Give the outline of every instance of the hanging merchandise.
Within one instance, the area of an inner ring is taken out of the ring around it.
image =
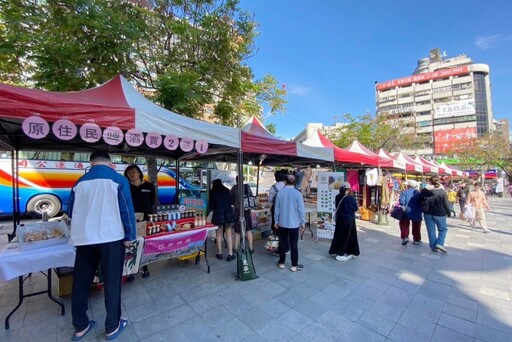
[[[366,184],[369,186],[373,186],[377,185],[379,173],[378,175],[378,169],[376,168],[372,169],[367,169],[366,172]]]

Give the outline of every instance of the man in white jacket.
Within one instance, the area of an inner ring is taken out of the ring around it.
[[[90,330],[94,330],[95,320],[89,320],[87,313],[89,289],[99,265],[104,281],[104,291],[106,312],[105,327],[107,341],[114,339],[124,330],[128,322],[121,318],[121,293],[122,275],[125,253],[125,247],[129,246],[136,237],[136,226],[134,212],[128,180],[113,169],[110,157],[107,152],[97,151],[92,153],[90,159],[91,169],[76,182],[72,189],[69,202],[68,214],[71,218],[71,239],[76,248],[76,255],[74,267],[71,304],[72,308],[72,323],[75,329],[71,341],[77,341],[83,338]]]

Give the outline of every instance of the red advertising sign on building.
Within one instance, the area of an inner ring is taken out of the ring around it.
[[[399,86],[405,86],[409,85],[413,83],[418,83],[425,82],[431,80],[439,79],[454,76],[468,74],[469,72],[469,66],[461,66],[457,67],[419,74],[397,79],[392,80],[380,83],[376,85],[377,90],[383,90],[394,87]]]
[[[452,151],[454,146],[460,146],[461,142],[478,137],[477,136],[476,126],[471,128],[466,128],[446,130],[436,131],[435,134],[435,154],[444,154],[448,153]]]

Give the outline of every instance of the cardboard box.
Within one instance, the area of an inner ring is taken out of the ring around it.
[[[58,279],[58,296],[62,297],[68,295],[72,293],[73,276],[72,272],[67,274],[61,275]]]

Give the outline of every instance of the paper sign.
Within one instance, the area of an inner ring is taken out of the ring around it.
[[[162,137],[159,133],[155,132],[152,132],[148,133],[145,140],[147,146],[154,149],[159,147],[162,143]]]
[[[139,130],[135,129],[131,129],[126,132],[125,136],[125,140],[128,145],[132,147],[137,147],[141,146],[144,141],[144,137],[142,132]]]
[[[103,139],[107,144],[115,146],[120,144],[122,143],[124,139],[124,135],[121,129],[117,127],[112,127],[112,126],[106,128],[103,133]]]
[[[33,139],[40,139],[44,138],[48,135],[49,131],[49,125],[46,120],[38,116],[32,116],[25,119],[22,124],[22,128],[24,133],[28,136]]]
[[[96,124],[92,123],[86,123],[81,127],[79,131],[81,139],[89,143],[94,143],[99,141],[102,135],[102,131],[100,127]]]
[[[66,141],[71,140],[76,136],[78,131],[76,125],[69,120],[65,119],[63,119],[56,121],[52,126],[52,131],[55,136],[60,139]]]
[[[198,139],[195,144],[195,148],[198,153],[202,154],[206,153],[208,149],[208,145],[207,141],[203,139]]]

